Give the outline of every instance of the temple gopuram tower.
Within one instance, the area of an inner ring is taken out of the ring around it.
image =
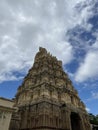
[[[25,77],[21,86],[19,86],[15,99],[15,104],[18,108],[18,110],[16,114],[20,116],[18,128],[12,129],[15,130],[91,130],[88,114],[87,114],[84,103],[83,103],[79,97],[77,92],[73,86],[73,85],[67,74],[63,71],[62,64],[62,62],[57,60],[57,58],[48,53],[46,49],[40,47],[38,53],[36,54],[33,66],[29,71],[26,77]],[[14,125],[15,127],[15,123],[14,121]]]

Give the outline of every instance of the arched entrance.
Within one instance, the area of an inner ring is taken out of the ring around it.
[[[71,130],[82,130],[81,124],[82,126],[81,121],[81,120],[78,114],[74,112],[72,112],[70,117],[71,119]]]

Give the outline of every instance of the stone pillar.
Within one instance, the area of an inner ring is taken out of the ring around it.
[[[69,111],[65,109],[63,109],[62,112],[62,120],[63,118],[62,123],[62,128],[66,130],[71,130],[71,126],[70,115],[70,111]]]
[[[86,130],[85,127],[84,119],[82,115],[80,114],[79,113],[80,118],[81,130]]]
[[[83,130],[88,130],[86,129],[91,130],[91,126],[88,118],[88,115],[83,115],[81,116],[82,118],[83,129],[84,128]]]
[[[45,113],[43,116],[43,126],[45,126]]]
[[[22,110],[21,115],[21,127],[22,129],[27,127],[27,110]]]
[[[67,130],[71,130],[71,125],[70,116],[70,112],[68,111],[66,111],[65,117],[66,115],[65,122],[66,125],[65,126]]]

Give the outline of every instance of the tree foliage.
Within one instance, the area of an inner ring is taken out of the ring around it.
[[[92,124],[98,125],[98,115],[96,115],[96,116],[91,113],[89,113],[90,121],[91,125]]]

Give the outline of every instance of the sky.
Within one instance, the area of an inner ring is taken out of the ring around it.
[[[98,114],[98,1],[96,0],[0,0],[0,97],[10,98],[10,99],[14,98],[18,88],[21,84],[23,79],[33,64],[35,55],[38,51],[38,47],[45,47],[51,54],[55,56],[60,60],[62,60],[63,64],[64,71],[68,74],[73,83],[74,87],[78,90],[79,95],[81,99],[85,104],[86,108],[89,113]]]

